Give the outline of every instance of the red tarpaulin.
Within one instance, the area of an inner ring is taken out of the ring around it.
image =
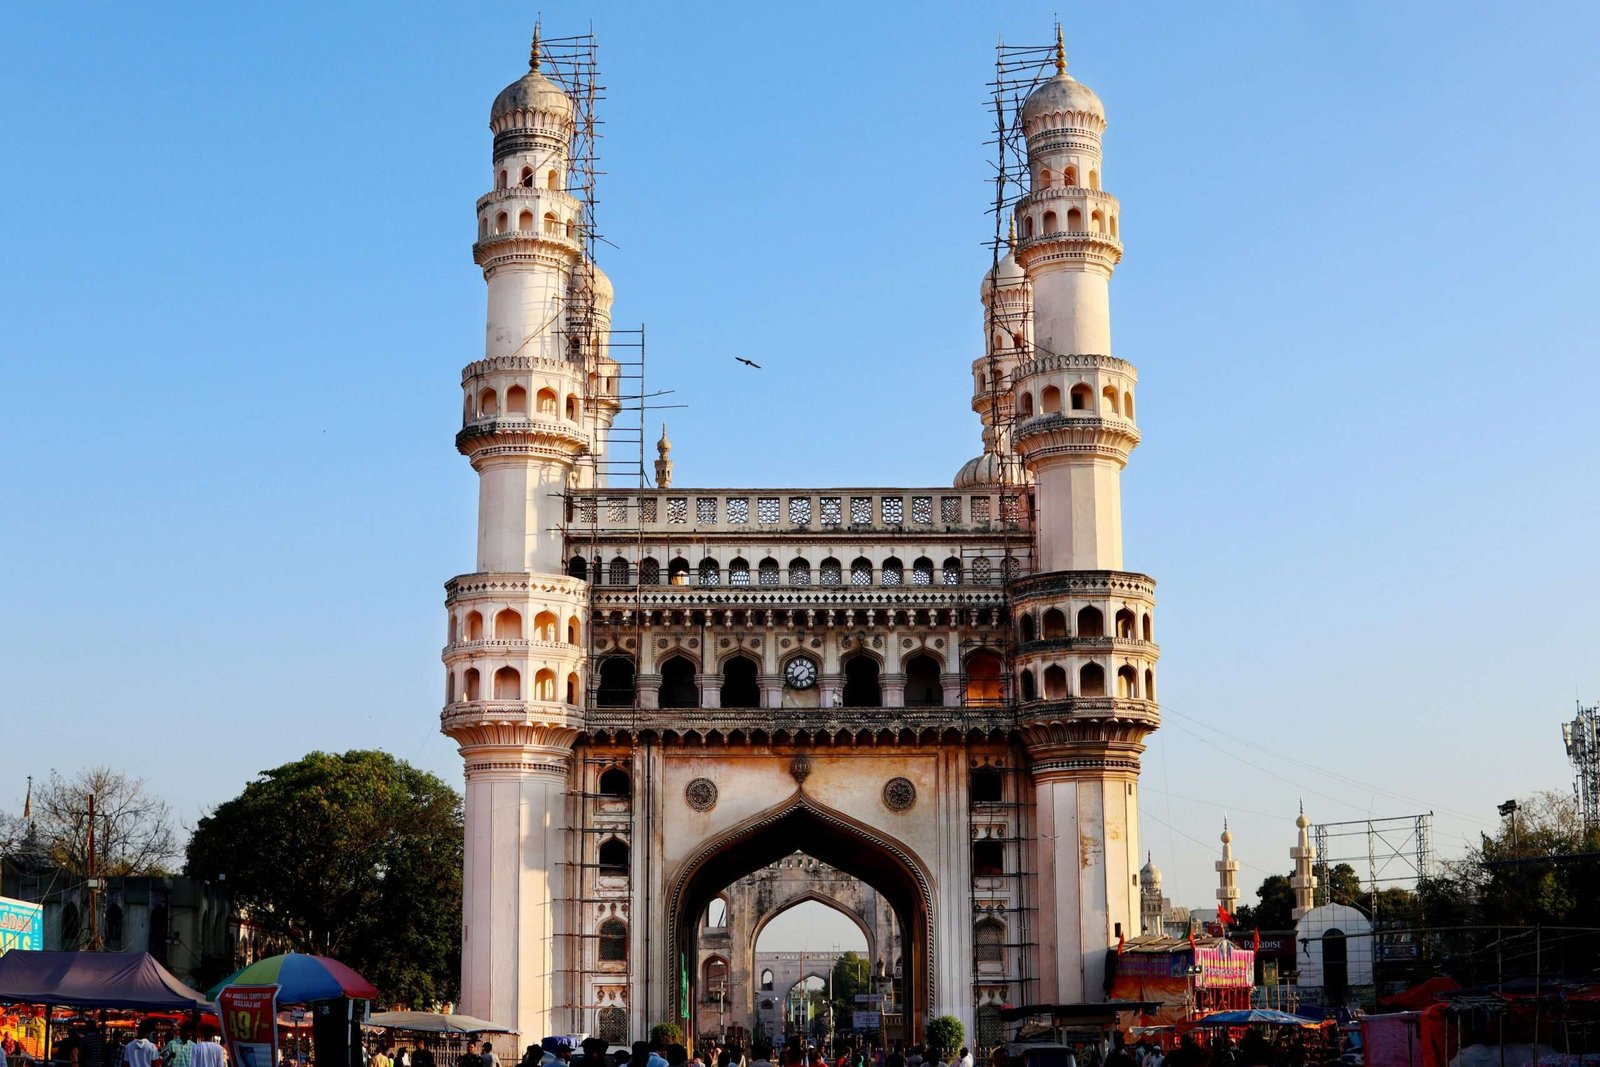
[[[169,1011],[216,1010],[201,993],[183,984],[148,954],[12,950],[0,957],[0,1003],[44,1004],[77,1007],[121,1008],[148,1011]]]

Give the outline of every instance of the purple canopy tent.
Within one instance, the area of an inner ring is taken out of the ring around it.
[[[0,1002],[88,1008],[113,1008],[150,1011],[216,1011],[201,993],[182,983],[148,954],[46,951],[17,949],[0,956]]]

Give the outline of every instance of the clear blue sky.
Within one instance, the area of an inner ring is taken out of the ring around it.
[[[1127,255],[1113,282],[1116,353],[1140,365],[1143,441],[1125,477],[1127,565],[1157,576],[1165,722],[1146,755],[1144,833],[1180,902],[1209,903],[1222,812],[1231,813],[1248,897],[1264,873],[1285,870],[1297,797],[1317,820],[1436,811],[1445,849],[1493,822],[1496,801],[1569,781],[1557,725],[1579,695],[1600,700],[1596,391],[1600,8],[1583,5],[1365,5],[1074,5],[1064,10],[1072,70],[1107,101],[1106,187],[1121,198]],[[24,776],[103,762],[146,775],[189,823],[259,770],[315,749],[381,746],[458,782],[459,759],[438,731],[443,580],[473,565],[475,478],[453,448],[460,367],[481,352],[484,289],[470,258],[474,199],[489,187],[488,103],[525,65],[531,5],[194,5],[9,5],[0,16],[6,166],[0,169],[0,556],[3,560],[0,804],[20,805]],[[671,415],[680,483],[710,485],[941,485],[979,447],[966,367],[979,349],[992,44],[1049,40],[1056,3],[545,6],[548,33],[597,30],[608,87],[602,214],[619,323],[648,323],[652,382],[690,406]]]

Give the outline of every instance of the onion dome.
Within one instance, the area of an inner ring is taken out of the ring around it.
[[[1055,113],[1084,113],[1093,116],[1103,123],[1105,118],[1104,106],[1095,92],[1067,74],[1063,39],[1058,26],[1057,37],[1056,74],[1038,87],[1029,96],[1022,107],[1022,118],[1025,128],[1044,115]]]
[[[1032,477],[1016,457],[1004,457],[987,449],[984,453],[965,463],[956,474],[953,484],[957,489],[975,489],[1005,484],[1020,485],[1031,484]]]
[[[574,114],[574,107],[571,99],[563,89],[540,72],[541,64],[539,30],[536,26],[530,54],[529,72],[502,90],[495,99],[491,108],[490,123],[492,127],[505,116],[519,111],[551,113],[561,120],[571,120]]]
[[[1147,863],[1139,870],[1139,877],[1141,884],[1158,885],[1161,881],[1162,875],[1160,870],[1153,862],[1151,854],[1147,853]]]
[[[1019,288],[1027,283],[1027,274],[1015,258],[1015,218],[1011,220],[1007,241],[1008,247],[1006,255],[994,266],[985,272],[980,291],[980,299],[986,302],[994,288],[1005,289]]]

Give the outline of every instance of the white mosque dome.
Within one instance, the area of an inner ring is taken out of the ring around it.
[[[1027,275],[1016,259],[1014,253],[1008,251],[996,266],[992,266],[984,275],[980,291],[980,298],[986,298],[995,286],[998,278],[998,288],[1005,289],[1019,287],[1027,282]]]
[[[1033,91],[1024,103],[1022,110],[1022,120],[1026,127],[1035,121],[1046,114],[1087,113],[1104,122],[1105,114],[1103,104],[1095,92],[1063,71],[1056,74]]]
[[[552,113],[561,119],[570,119],[574,113],[573,102],[564,90],[536,69],[531,70],[501,91],[493,102],[490,118],[491,125],[506,116],[519,111]]]

